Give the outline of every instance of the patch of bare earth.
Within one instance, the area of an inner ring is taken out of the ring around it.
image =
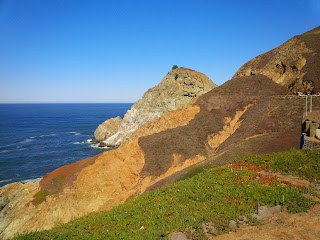
[[[309,182],[309,181],[301,179],[298,178],[300,177],[289,175],[284,175],[280,173],[275,173],[264,171],[260,171],[259,173],[263,175],[276,176],[279,180],[288,182],[293,185],[298,186],[309,187],[313,184]]]
[[[241,225],[237,232],[232,232],[217,236],[206,235],[211,240],[249,240],[253,239],[274,240],[291,240],[295,239],[312,240],[320,240],[320,204],[316,204],[307,212],[293,214],[289,214],[286,210],[273,214],[272,217],[265,218],[261,221],[263,225],[253,226]],[[284,181],[297,186],[309,187],[312,185],[309,181],[298,179],[300,178],[290,175],[285,175],[278,173],[274,173],[262,171],[259,174],[276,176],[279,180]],[[304,197],[312,198],[313,200],[320,201],[315,196],[307,195]]]
[[[216,240],[229,240],[227,239],[238,240],[260,239],[267,240],[291,240],[295,239],[312,240],[320,240],[320,203],[311,208],[308,212],[304,213],[288,214],[290,213],[284,212],[276,213],[270,218],[262,221],[263,225],[257,226],[241,226],[237,232],[232,232],[218,236],[214,237],[209,237],[209,239]]]

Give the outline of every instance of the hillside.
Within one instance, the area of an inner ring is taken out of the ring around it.
[[[119,148],[60,168],[44,176],[42,180],[35,183],[24,184],[16,183],[7,185],[2,188],[0,193],[7,199],[0,213],[0,237],[7,238],[16,233],[54,228],[58,223],[66,223],[75,218],[81,217],[88,213],[108,210],[137,196],[182,178],[194,167],[206,165],[215,166],[227,164],[237,157],[252,153],[257,154],[270,153],[284,151],[294,148],[298,149],[300,145],[301,123],[305,100],[291,94],[287,87],[280,85],[265,75],[255,73],[249,76],[236,76],[224,84],[200,96],[195,97],[187,107],[165,113],[160,117],[141,125],[129,138],[122,142]],[[319,99],[314,99],[314,111],[319,105]],[[314,68],[309,64],[305,75]],[[294,44],[290,50],[295,51]],[[315,60],[314,66],[319,62]]]
[[[256,74],[262,74],[276,82],[288,88],[294,93],[301,92],[318,94],[320,89],[320,65],[319,61],[320,57],[320,26],[314,29],[301,35],[296,36],[286,42],[280,46],[268,52],[258,56],[246,63],[235,73],[234,77],[244,76],[248,76]]]
[[[180,181],[157,190],[130,200],[126,203],[115,208],[108,212],[102,212],[98,214],[91,214],[58,227],[50,231],[38,232],[21,236],[15,239],[63,239],[67,238],[88,239],[167,239],[173,231],[183,232],[191,239],[214,239],[218,235],[218,239],[257,239],[261,236],[266,236],[270,239],[298,239],[302,236],[306,239],[316,239],[320,232],[320,215],[316,215],[320,205],[316,205],[309,213],[297,214],[293,213],[306,211],[317,202],[311,200],[311,195],[317,195],[313,188],[316,179],[320,180],[320,150],[308,150],[302,151],[293,150],[276,154],[259,156],[251,155],[238,159],[231,164],[220,167],[203,169],[202,172],[191,178]],[[268,221],[272,218],[271,211],[276,212],[278,223],[272,225],[272,230]],[[280,233],[278,227],[283,225],[289,228]],[[256,203],[259,199],[258,215],[254,215],[257,211]],[[270,213],[262,212],[268,205]],[[267,226],[258,226],[261,220]],[[263,227],[267,228],[269,234],[263,231]],[[278,172],[276,175],[268,171]],[[301,180],[293,176],[300,176]],[[254,219],[258,216],[260,220]],[[248,236],[251,238],[240,238]],[[230,231],[230,234],[223,234]],[[288,222],[287,218],[293,222]]]
[[[301,114],[303,110],[303,99],[285,97],[286,88],[280,86],[264,76],[259,75],[248,77],[236,78],[198,98],[186,108],[166,113],[161,117],[145,124],[117,149],[103,153],[95,157],[62,167],[48,174],[39,182],[32,184],[11,184],[2,188],[2,193],[10,199],[11,204],[4,208],[1,224],[3,231],[2,236],[10,236],[14,232],[18,232],[50,229],[59,223],[63,223],[82,216],[86,213],[107,210],[126,201],[132,197],[175,180],[183,175],[187,168],[196,164],[206,164],[219,165],[231,161],[235,156],[250,153],[260,153],[286,150],[299,145]]]

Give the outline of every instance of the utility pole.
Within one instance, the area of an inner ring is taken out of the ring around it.
[[[304,95],[302,94],[298,96],[303,97],[305,97],[306,102],[305,103],[305,115],[306,117],[308,113],[307,109],[308,109],[307,105],[308,107],[308,96],[310,96],[310,114],[312,111],[312,97],[319,97],[320,95]]]

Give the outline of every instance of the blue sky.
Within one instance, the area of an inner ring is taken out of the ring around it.
[[[174,64],[202,72],[219,85],[230,79],[237,69],[247,61],[258,55],[278,46],[290,38],[320,25],[320,0],[285,0],[251,1],[227,0],[223,1],[205,0],[150,0],[146,1],[138,0],[105,0],[101,1],[91,0],[0,0],[0,103],[51,102],[133,102],[139,99],[146,90],[159,83]]]

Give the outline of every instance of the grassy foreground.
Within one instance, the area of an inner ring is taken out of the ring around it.
[[[279,205],[286,206],[291,213],[305,211],[316,202],[302,197],[302,193],[312,193],[312,189],[307,189],[301,186],[296,186],[284,181],[280,181],[274,176],[262,175],[257,172],[264,170],[270,170],[295,175],[313,182],[320,180],[320,150],[292,150],[287,152],[259,156],[251,155],[238,159],[235,163],[220,167],[206,169],[202,172],[192,177],[161,188],[157,190],[140,196],[114,208],[110,211],[90,214],[49,231],[36,232],[16,237],[15,239],[149,239],[167,239],[169,234],[176,230],[184,232],[193,239],[206,239],[202,227],[203,223],[209,223],[217,229],[213,234],[219,234],[233,230],[229,225],[230,220],[238,221],[239,216],[247,216],[249,224],[254,225],[259,223],[249,215],[256,212],[256,201],[259,200],[260,205],[274,206]]]

